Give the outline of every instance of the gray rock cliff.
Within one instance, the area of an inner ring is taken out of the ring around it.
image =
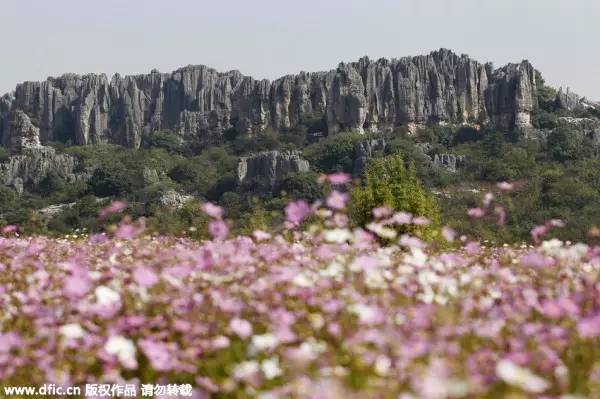
[[[10,123],[11,129],[11,134],[10,138],[12,155],[4,162],[0,163],[0,182],[5,185],[13,187],[17,192],[22,193],[25,186],[36,186],[51,172],[68,181],[74,181],[85,176],[75,173],[77,165],[76,159],[66,154],[57,154],[53,148],[40,145],[40,133],[38,128],[33,125],[29,117],[24,112],[16,111],[14,120]]]
[[[326,118],[329,134],[345,131],[389,131],[408,124],[429,124],[443,122],[488,124],[504,130],[524,129],[530,125],[530,115],[537,107],[535,74],[532,65],[525,61],[495,70],[490,64],[481,64],[465,55],[460,56],[444,49],[423,56],[373,61],[365,57],[357,62],[343,64],[333,71],[289,75],[273,81],[257,80],[235,71],[221,73],[205,66],[188,66],[167,74],[153,70],[150,74],[133,76],[79,75],[68,74],[41,82],[26,82],[18,85],[15,92],[0,98],[0,140],[7,147],[12,136],[10,122],[18,110],[28,114],[40,130],[41,144],[59,140],[75,144],[112,143],[134,148],[139,147],[145,134],[162,129],[170,129],[187,140],[195,140],[206,145],[219,141],[225,129],[235,128],[240,134],[252,135],[268,129],[279,130],[295,126],[304,118],[320,114]]]
[[[309,162],[301,157],[301,154],[297,151],[287,151],[283,152],[277,151],[266,151],[247,157],[242,157],[238,164],[238,181],[241,182],[257,178],[261,178],[266,180],[272,184],[291,173],[309,171]]]

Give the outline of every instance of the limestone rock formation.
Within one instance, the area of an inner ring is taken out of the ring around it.
[[[160,204],[168,208],[173,209],[181,209],[187,202],[191,201],[194,197],[190,195],[185,195],[178,192],[174,190],[169,190],[162,194],[159,200]]]
[[[37,149],[41,148],[39,133],[39,129],[33,125],[29,117],[24,112],[19,110],[15,113],[15,117],[12,123],[12,129],[13,134],[11,137],[11,144],[10,146],[11,152],[18,154],[30,149]]]
[[[568,88],[565,90],[561,87],[557,93],[555,101],[555,106],[557,110],[561,110],[571,112],[579,109],[594,108],[600,110],[600,104],[590,101],[584,97],[582,97],[577,94],[573,92]]]
[[[302,119],[325,114],[330,135],[342,131],[390,131],[400,126],[444,122],[489,124],[504,130],[522,129],[529,127],[531,114],[537,106],[535,74],[532,65],[525,61],[495,70],[490,64],[481,64],[464,55],[460,56],[444,49],[422,56],[373,61],[365,57],[357,62],[344,64],[329,72],[303,73],[283,77],[272,82],[254,79],[235,71],[221,73],[205,66],[188,66],[167,74],[154,70],[149,74],[123,77],[117,74],[109,80],[105,75],[66,75],[41,82],[26,82],[18,85],[15,92],[0,98],[0,140],[7,147],[12,136],[10,122],[18,110],[27,113],[39,128],[41,144],[58,141],[82,145],[96,143],[113,143],[135,148],[140,146],[143,136],[157,130],[170,129],[186,140],[193,140],[207,145],[220,140],[224,130],[234,128],[241,134],[256,134],[267,129],[280,130],[296,126]]]
[[[298,151],[288,151],[284,152],[276,151],[266,151],[247,157],[242,157],[238,164],[238,181],[241,182],[258,178],[264,179],[272,184],[291,173],[298,172],[305,172],[309,171],[309,162],[303,159]]]
[[[74,181],[84,176],[75,172],[77,165],[76,159],[66,154],[57,154],[53,148],[40,145],[39,129],[33,125],[29,117],[23,111],[17,111],[14,119],[11,123],[11,150],[13,154],[7,161],[0,163],[0,182],[5,185],[14,187],[19,193],[23,192],[25,186],[36,186],[51,172],[68,181]]]
[[[578,132],[591,139],[593,143],[600,146],[600,119],[590,118],[559,117],[558,120],[560,122],[565,123],[576,129]]]
[[[466,159],[464,155],[448,154],[435,154],[433,160],[433,165],[437,167],[441,167],[447,169],[452,172],[456,172],[460,168],[462,168],[465,164]]]
[[[376,139],[372,139],[361,141],[356,144],[354,149],[353,166],[353,171],[354,175],[360,175],[370,160],[377,156],[384,154],[387,144],[384,138],[377,138]]]

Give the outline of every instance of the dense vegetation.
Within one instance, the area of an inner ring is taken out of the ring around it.
[[[560,119],[566,113],[555,109],[556,90],[544,85],[542,78],[538,93],[540,107],[532,119],[539,132],[526,138],[511,134],[466,126],[438,126],[422,128],[414,136],[403,130],[392,133],[363,135],[344,132],[332,137],[315,137],[312,132],[327,132],[322,114],[304,121],[296,128],[277,133],[269,131],[254,137],[240,136],[233,129],[226,131],[220,144],[207,148],[195,143],[185,143],[171,131],[157,132],[144,138],[141,150],[131,150],[107,145],[76,147],[55,146],[58,150],[76,156],[90,173],[88,180],[69,184],[53,173],[20,197],[10,188],[0,187],[0,215],[5,224],[18,224],[25,232],[67,233],[77,229],[96,230],[105,228],[95,218],[96,211],[113,198],[126,199],[133,217],[146,216],[150,229],[167,234],[200,235],[197,224],[203,220],[197,209],[199,203],[208,200],[222,205],[241,232],[260,227],[266,229],[280,220],[283,206],[288,200],[303,198],[312,201],[323,196],[330,189],[316,184],[319,174],[335,172],[354,173],[355,146],[369,137],[384,138],[388,145],[383,153],[377,154],[365,174],[356,176],[355,203],[360,199],[362,210],[351,213],[356,226],[363,224],[369,208],[385,203],[399,210],[415,211],[418,207],[435,220],[439,209],[439,220],[463,231],[499,242],[526,240],[535,223],[550,218],[564,218],[569,225],[561,232],[563,238],[581,240],[593,225],[600,223],[600,166],[597,143]],[[310,172],[291,174],[273,186],[259,179],[237,184],[237,162],[241,155],[274,149],[300,149],[312,167]],[[487,223],[465,224],[462,216],[467,208],[474,206],[484,193],[501,181],[515,182],[516,189],[501,202],[508,212],[506,225],[496,228]],[[428,154],[449,153],[466,156],[466,166],[455,172],[432,166],[422,148],[426,144]],[[179,207],[165,206],[162,197],[169,192],[190,195],[196,199]],[[397,156],[404,165],[399,177],[383,178],[385,163]],[[63,203],[61,211],[39,213],[40,209]],[[592,116],[593,110],[578,110],[573,116]],[[5,159],[9,154],[2,149],[0,158]]]

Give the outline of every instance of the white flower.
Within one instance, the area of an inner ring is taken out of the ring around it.
[[[496,365],[496,373],[498,377],[508,384],[522,389],[528,392],[535,393],[540,393],[544,391],[549,387],[549,383],[542,378],[536,375],[527,369],[519,366],[506,359],[502,359]]]
[[[277,377],[281,375],[282,371],[279,366],[279,362],[277,357],[272,357],[272,358],[264,360],[261,365],[261,368],[264,374],[267,379],[272,379]]]
[[[314,276],[307,273],[299,273],[299,274],[295,276],[292,282],[296,285],[300,287],[309,288],[314,286],[316,280]]]
[[[73,323],[71,324],[67,324],[62,326],[59,331],[61,335],[68,339],[76,339],[81,338],[85,336],[85,332],[79,324]]]
[[[255,361],[244,361],[234,366],[233,374],[234,378],[239,380],[247,378],[260,371],[259,363]]]
[[[134,343],[130,340],[122,336],[118,335],[116,336],[111,336],[105,344],[103,349],[110,354],[116,356],[123,366],[129,368],[133,368],[137,367],[136,353],[136,349]]]
[[[374,369],[377,374],[381,376],[385,376],[388,374],[391,367],[391,361],[388,357],[384,355],[381,355],[376,358],[375,362]]]
[[[427,261],[427,256],[423,251],[422,249],[413,247],[411,249],[411,253],[404,258],[404,262],[410,265],[421,267],[425,265]]]
[[[256,335],[252,337],[252,347],[258,351],[264,351],[273,349],[277,347],[278,343],[278,339],[274,335],[270,333],[260,335]]]
[[[111,305],[120,301],[120,297],[119,293],[105,286],[100,286],[95,289],[95,294],[97,303],[101,305]]]
[[[326,230],[324,233],[324,237],[326,241],[334,243],[343,243],[351,239],[352,238],[352,234],[346,229],[332,229],[330,230]]]

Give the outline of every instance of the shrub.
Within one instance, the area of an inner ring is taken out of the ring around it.
[[[401,228],[399,232],[416,233],[427,239],[431,239],[434,235],[434,228],[439,222],[439,211],[435,199],[427,194],[420,184],[416,177],[414,167],[410,164],[407,168],[401,155],[393,155],[387,157],[373,160],[368,166],[364,175],[364,184],[354,187],[351,193],[351,202],[349,214],[355,224],[363,226],[372,219],[372,210],[377,207],[387,206],[396,211],[408,212],[415,216],[427,217],[432,223],[429,227],[422,228],[411,225]]]

